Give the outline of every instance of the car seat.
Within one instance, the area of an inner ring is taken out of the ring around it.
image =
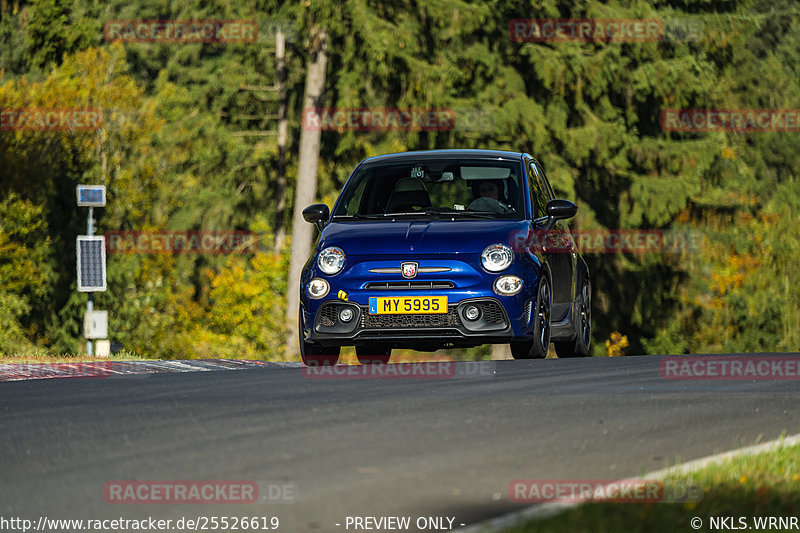
[[[429,195],[422,181],[416,178],[402,178],[396,183],[394,188],[387,203],[385,213],[400,212],[406,212],[418,208],[423,209],[432,207]]]

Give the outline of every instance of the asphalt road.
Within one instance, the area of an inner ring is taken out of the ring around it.
[[[403,516],[452,518],[454,528],[523,507],[509,500],[509,483],[516,479],[616,479],[670,466],[676,463],[800,431],[800,381],[670,381],[660,376],[660,356],[553,360],[457,363],[458,376],[445,379],[311,379],[298,367],[84,379],[57,379],[0,383],[0,517],[98,519],[119,517],[176,519],[182,516],[278,516],[281,531],[356,531],[346,527],[347,516]],[[105,484],[121,480],[248,480],[285,486],[287,502],[242,504],[114,504],[106,502]]]

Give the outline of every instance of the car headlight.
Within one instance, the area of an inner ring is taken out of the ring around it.
[[[329,247],[320,252],[317,263],[321,271],[326,274],[331,275],[338,274],[343,268],[345,260],[345,254],[340,248],[334,247]]]
[[[511,296],[519,293],[523,286],[523,282],[519,277],[511,275],[499,277],[494,283],[494,289],[497,294],[505,296]]]
[[[481,261],[483,266],[487,271],[494,272],[499,272],[509,267],[513,260],[513,253],[510,247],[502,244],[494,244],[485,248],[481,255]]]
[[[322,298],[327,295],[330,289],[328,282],[319,278],[315,278],[311,280],[308,286],[308,292],[309,296],[313,299],[318,299]]]

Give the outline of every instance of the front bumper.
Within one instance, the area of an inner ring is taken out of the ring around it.
[[[327,277],[319,272],[313,260],[309,261],[301,279],[301,325],[305,341],[326,346],[378,345],[406,348],[432,349],[475,346],[483,344],[504,343],[531,337],[531,311],[540,269],[533,259],[520,254],[509,269],[501,273],[487,273],[480,267],[480,256],[447,257],[437,256],[415,256],[420,272],[413,280],[401,280],[399,272],[383,272],[393,268],[399,271],[400,259],[354,257],[350,266],[339,275]],[[423,297],[427,296],[448,296],[448,313],[437,314],[369,315],[369,300],[373,297]],[[523,280],[523,289],[514,296],[500,296],[492,288],[494,282],[500,275],[514,274]],[[320,300],[311,299],[307,292],[308,283],[315,277],[326,279],[330,285],[330,292]],[[472,305],[479,307],[480,313],[476,320],[466,319],[465,310]],[[352,309],[353,318],[345,322],[339,319],[339,312],[344,308]]]
[[[390,345],[397,347],[439,346],[443,347],[472,346],[494,342],[508,342],[513,336],[513,329],[507,312],[498,299],[490,297],[468,298],[449,306],[447,313],[427,314],[369,315],[369,306],[334,300],[325,301],[318,309],[314,318],[310,337],[317,343],[323,345],[353,345],[357,344]],[[345,323],[339,318],[340,311],[346,308],[353,310],[353,318]],[[479,316],[471,321],[464,313],[471,305],[479,309]]]

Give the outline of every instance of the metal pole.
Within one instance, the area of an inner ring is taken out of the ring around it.
[[[93,215],[93,207],[90,206],[88,211],[87,230],[87,235],[91,236],[94,234]],[[91,313],[93,309],[93,293],[89,291],[88,295],[87,308],[87,314]],[[87,356],[93,356],[93,350],[92,341],[89,339],[87,339]]]

